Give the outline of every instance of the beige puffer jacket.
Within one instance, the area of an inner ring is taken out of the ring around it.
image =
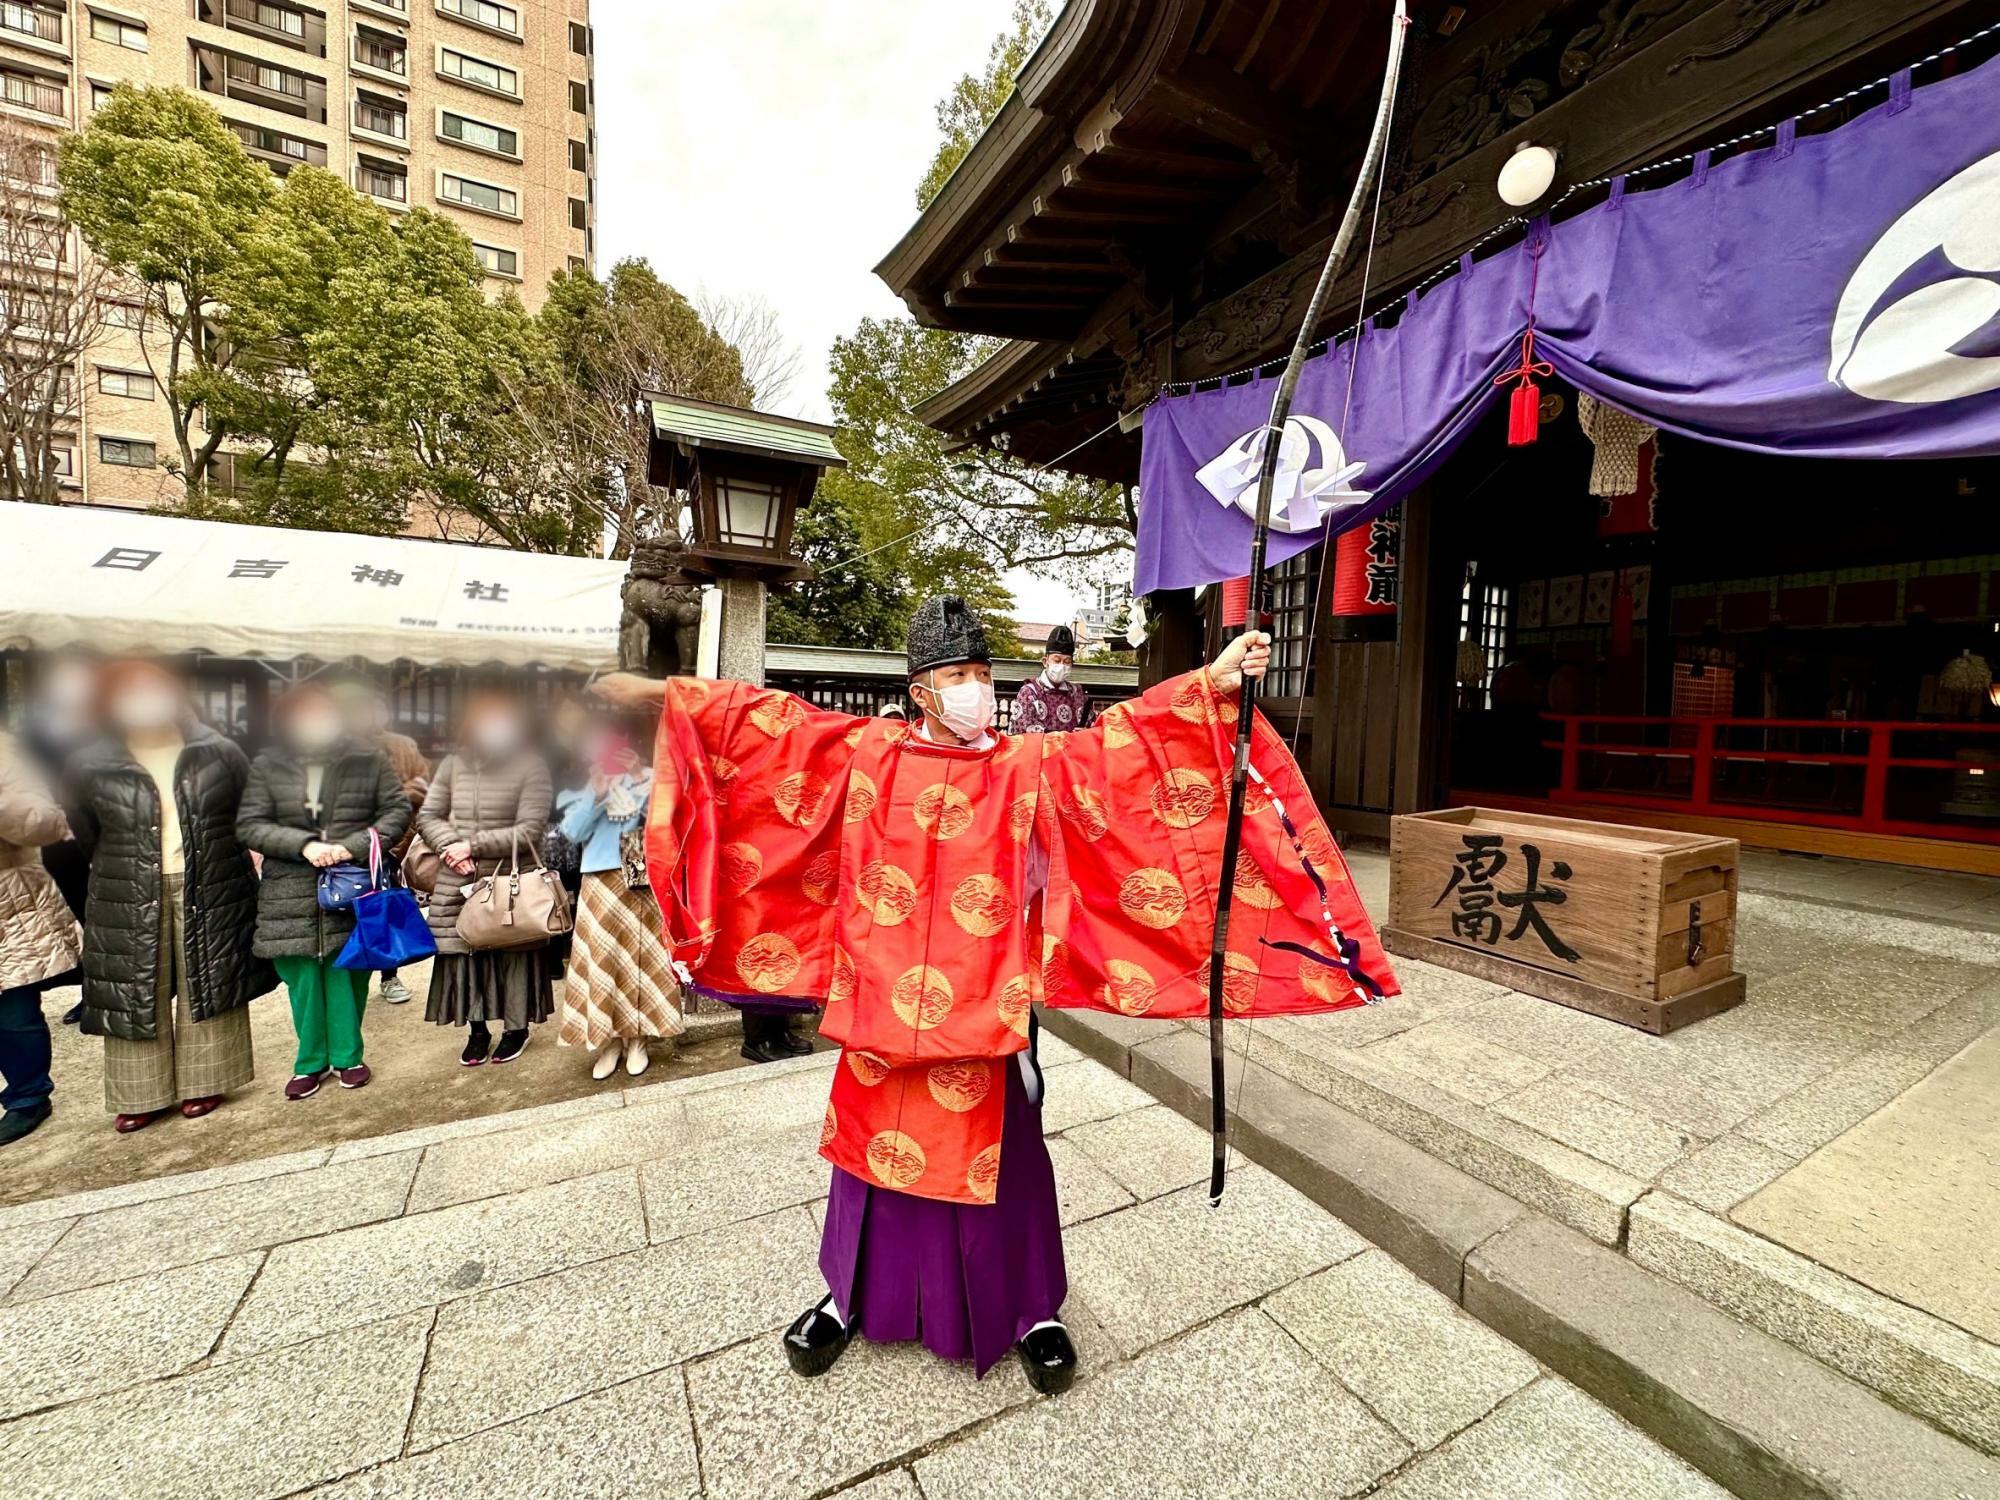
[[[41,861],[40,847],[69,837],[67,820],[38,771],[18,754],[12,739],[0,733],[0,988],[14,988],[42,982],[76,967],[80,959],[82,932]]]
[[[523,751],[489,764],[463,752],[448,756],[439,764],[415,823],[426,844],[439,853],[458,839],[469,843],[477,874],[465,876],[442,866],[427,909],[427,918],[440,955],[464,955],[471,951],[456,934],[456,921],[464,902],[464,890],[476,877],[496,873],[516,857],[523,871],[539,865],[552,801],[551,778],[547,762],[534,751]]]

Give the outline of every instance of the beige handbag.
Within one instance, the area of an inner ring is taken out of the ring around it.
[[[474,951],[533,948],[571,930],[572,919],[567,895],[556,872],[543,865],[537,853],[535,866],[523,872],[518,864],[518,833],[511,835],[509,868],[466,886],[455,926],[456,936]]]
[[[411,841],[402,858],[401,869],[404,882],[411,889],[427,895],[434,894],[442,867],[442,859],[419,835]]]

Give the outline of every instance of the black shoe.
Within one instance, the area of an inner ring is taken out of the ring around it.
[[[824,1300],[797,1318],[782,1337],[786,1356],[793,1372],[805,1378],[824,1374],[836,1362],[847,1346],[850,1338],[849,1330],[831,1311],[831,1298]]]
[[[1054,1396],[1064,1393],[1072,1386],[1076,1374],[1077,1354],[1066,1329],[1059,1322],[1030,1330],[1017,1345],[1017,1352],[1031,1386],[1041,1394]]]
[[[80,1000],[78,1003],[65,1012],[61,1018],[61,1024],[68,1025],[79,1025],[83,1012],[83,1004]]]
[[[51,1116],[52,1108],[48,1100],[43,1099],[22,1108],[7,1110],[0,1118],[0,1145],[5,1145],[23,1138],[41,1126]]]
[[[777,1037],[783,1021],[773,1024],[774,1018],[746,1014],[743,1019],[744,1042],[740,1054],[747,1062],[766,1063],[781,1061],[793,1055]]]
[[[527,1029],[504,1031],[491,1055],[491,1062],[495,1065],[510,1063],[519,1057],[528,1045],[530,1034]]]
[[[491,1045],[491,1038],[484,1028],[470,1032],[460,1058],[461,1066],[474,1067],[486,1063]]]
[[[795,1033],[788,1022],[781,1018],[774,1018],[772,1025],[770,1040],[772,1046],[789,1056],[803,1056],[811,1054],[814,1049],[810,1038]]]

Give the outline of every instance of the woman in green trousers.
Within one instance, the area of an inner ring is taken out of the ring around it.
[[[331,1071],[345,1089],[365,1086],[371,1075],[363,1059],[362,1022],[371,971],[339,969],[334,963],[354,926],[351,911],[324,911],[318,903],[318,870],[343,862],[366,863],[371,829],[386,847],[399,839],[411,817],[400,779],[381,750],[348,735],[338,703],[317,683],[307,682],[286,693],[274,712],[275,743],[254,759],[242,798],[236,832],[244,845],[262,856],[254,952],[270,959],[288,988],[299,1052],[284,1094],[291,1100],[310,1098]]]

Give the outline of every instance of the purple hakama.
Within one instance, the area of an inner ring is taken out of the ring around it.
[[[921,1339],[926,1348],[945,1359],[972,1360],[981,1377],[1037,1323],[1056,1318],[1068,1291],[1053,1168],[1042,1134],[1040,1105],[1030,1100],[1017,1062],[1008,1059],[1000,1173],[994,1204],[970,1205],[922,1198],[881,1187],[837,1168],[833,1172],[819,1262],[838,1311],[851,1328],[874,1343]]]

